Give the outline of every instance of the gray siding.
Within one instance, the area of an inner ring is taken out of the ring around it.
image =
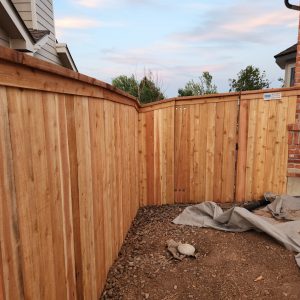
[[[9,47],[9,38],[5,31],[0,28],[0,45],[2,46]]]
[[[53,4],[52,0],[12,0],[15,6],[27,27],[39,30],[49,30],[50,34],[49,38],[46,44],[42,46],[42,48],[35,53],[34,56],[47,61],[55,64],[62,65],[60,60],[56,51],[56,42],[54,22],[53,8]],[[4,43],[1,38],[0,36],[0,43]]]
[[[41,49],[37,52],[35,56],[53,63],[61,65],[61,63],[55,48],[56,44],[55,31],[54,22],[53,5],[52,0],[36,0],[36,11],[37,25],[37,29],[44,30],[50,30],[50,36],[48,41],[46,45]]]
[[[34,28],[33,23],[32,12],[31,1],[29,0],[12,0],[12,1],[20,15],[28,28]]]

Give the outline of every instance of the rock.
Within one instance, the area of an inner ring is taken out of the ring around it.
[[[177,285],[174,285],[174,289],[176,290],[177,289]]]
[[[255,282],[261,281],[263,278],[262,274],[261,276],[257,277],[254,281]]]
[[[177,248],[178,252],[184,255],[189,256],[194,256],[195,254],[195,247],[189,244],[179,244]]]

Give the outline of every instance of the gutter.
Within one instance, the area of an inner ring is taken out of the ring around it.
[[[285,4],[287,8],[300,11],[300,6],[293,5],[289,3],[289,0],[285,0]]]

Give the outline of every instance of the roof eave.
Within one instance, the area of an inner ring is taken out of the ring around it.
[[[27,27],[14,6],[10,0],[0,0],[0,13],[3,17],[2,21],[4,22],[3,26],[6,30],[10,38],[13,49],[32,52],[34,51],[34,46],[35,42]]]
[[[65,67],[66,67],[73,70],[74,71],[78,72],[78,70],[76,65],[68,48],[67,44],[63,43],[57,43],[56,46],[56,50],[59,56],[63,62]]]

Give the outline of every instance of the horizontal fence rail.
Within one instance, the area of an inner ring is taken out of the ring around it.
[[[0,286],[0,299],[98,299],[105,283],[107,273],[116,257],[139,206],[181,203],[197,203],[208,200],[220,202],[232,202],[259,199],[266,190],[284,194],[286,190],[287,155],[287,125],[295,121],[296,97],[300,92],[297,88],[275,90],[283,95],[280,100],[264,101],[263,96],[266,91],[221,94],[196,97],[175,98],[148,105],[141,106],[136,99],[102,82],[0,46]]]

